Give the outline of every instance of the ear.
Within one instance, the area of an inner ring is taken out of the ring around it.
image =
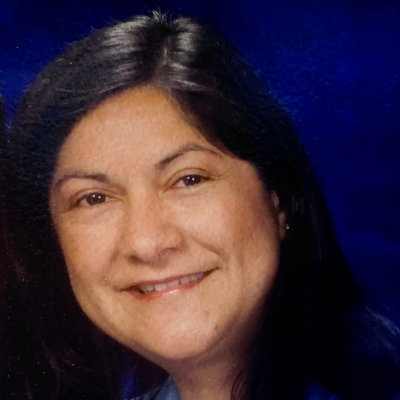
[[[271,191],[270,194],[271,198],[274,208],[274,212],[276,220],[277,227],[279,232],[279,236],[281,240],[285,239],[287,235],[287,231],[289,228],[287,221],[287,214],[286,210],[282,209],[280,205],[280,202],[278,196],[275,191]]]

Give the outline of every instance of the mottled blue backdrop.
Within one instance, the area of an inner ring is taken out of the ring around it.
[[[340,241],[357,279],[366,291],[384,303],[391,311],[396,321],[400,323],[400,46],[400,1],[380,0],[375,1],[361,0],[162,0],[156,1],[120,0],[0,0],[0,91],[5,99],[8,122],[25,88],[43,66],[64,49],[68,43],[81,39],[93,29],[138,13],[147,13],[151,10],[171,11],[173,15],[190,14],[225,33],[264,76],[293,119],[308,148],[331,208]]]

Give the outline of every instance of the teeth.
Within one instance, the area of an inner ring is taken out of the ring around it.
[[[153,287],[155,287],[155,291],[161,291],[167,289],[167,284],[163,283],[164,284],[157,284]]]
[[[185,284],[191,282],[191,280],[192,282],[191,277],[187,276],[188,277],[184,277],[179,280],[179,281],[181,284]]]
[[[191,281],[195,281],[199,279],[205,275],[204,273],[197,273],[199,274],[195,274],[191,276]]]
[[[168,288],[172,288],[178,286],[180,284],[179,280],[173,280],[175,281],[168,282],[167,285]]]
[[[182,284],[185,284],[196,281],[204,277],[205,276],[205,272],[201,272],[203,273],[198,273],[188,276],[183,277],[179,279],[174,280],[167,283],[155,284],[156,285],[148,284],[143,284],[137,285],[137,287],[142,293],[146,294],[150,294],[155,292],[164,291],[164,290],[178,286]]]

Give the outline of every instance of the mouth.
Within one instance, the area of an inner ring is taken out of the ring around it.
[[[161,294],[175,290],[188,288],[196,285],[202,281],[211,271],[207,271],[183,276],[175,277],[161,281],[157,281],[139,283],[129,288],[129,290],[135,293],[143,296],[147,296],[157,294]]]

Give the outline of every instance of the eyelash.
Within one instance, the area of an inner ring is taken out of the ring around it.
[[[75,208],[81,206],[82,202],[86,201],[87,203],[86,207],[91,207],[102,204],[107,202],[108,196],[101,192],[93,192],[86,194],[78,199],[73,203],[71,208]],[[189,174],[191,175],[186,175],[177,180],[173,187],[178,188],[182,188],[194,186],[198,185],[210,179],[210,178],[197,174]],[[90,199],[97,200],[101,200],[100,202],[91,204],[89,203]],[[183,182],[183,186],[179,186],[179,182]]]

